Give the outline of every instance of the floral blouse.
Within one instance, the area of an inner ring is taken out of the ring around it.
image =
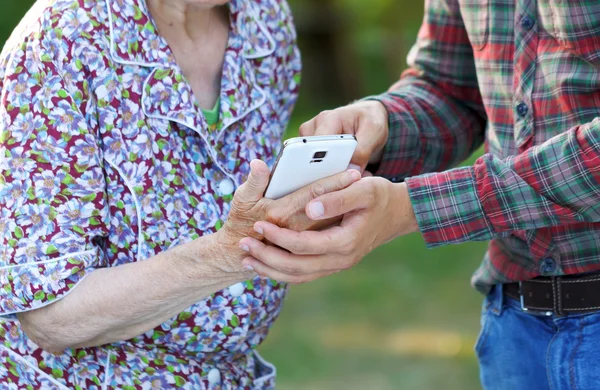
[[[14,314],[40,308],[64,297],[94,270],[144,260],[165,250],[218,230],[226,220],[233,192],[246,178],[251,160],[257,158],[272,163],[297,96],[300,62],[289,6],[284,0],[234,0],[229,4],[231,26],[221,85],[219,123],[209,126],[167,44],[157,31],[143,0],[38,0],[6,45],[0,59],[0,384],[7,389],[228,389],[273,388],[275,369],[254,352],[278,314],[287,288],[277,282],[256,278],[216,293],[154,329],[131,340],[101,347],[71,350],[56,355],[45,352],[27,338]]]

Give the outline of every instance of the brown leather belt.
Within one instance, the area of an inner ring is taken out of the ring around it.
[[[600,311],[600,273],[593,274],[555,277],[540,277],[519,283],[503,284],[503,293],[507,296],[519,300],[524,311],[541,312],[547,315],[560,315]]]

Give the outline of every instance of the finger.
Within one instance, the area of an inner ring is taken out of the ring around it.
[[[270,172],[268,166],[262,160],[254,160],[250,162],[251,171],[247,180],[235,193],[235,197],[242,202],[258,202],[263,196],[269,181]]]
[[[350,244],[349,239],[350,234],[344,228],[337,226],[321,231],[310,231],[298,232],[288,229],[282,228],[274,224],[267,222],[258,222],[254,225],[256,231],[259,231],[269,242],[294,254],[299,255],[320,255],[336,253],[345,253],[345,249],[349,249]]]
[[[356,210],[366,208],[371,202],[373,197],[372,192],[373,190],[369,184],[362,181],[350,186],[342,190],[326,194],[319,197],[308,203],[305,210],[308,217],[314,220],[321,220],[340,216]]]
[[[314,273],[302,275],[290,275],[270,267],[255,258],[249,257],[243,260],[243,264],[247,265],[253,268],[258,275],[275,280],[279,282],[283,282],[291,284],[301,284],[310,282],[336,273],[338,271],[330,271]]]
[[[387,141],[387,136],[383,137],[377,135],[382,133],[381,129],[387,128],[387,110],[383,104],[379,102],[372,102],[365,102],[361,105],[362,109],[359,110],[354,114],[356,119],[356,127],[355,134],[358,144],[351,162],[360,166],[363,170],[369,162],[374,152],[380,150]]]
[[[300,210],[305,207],[307,203],[316,198],[323,195],[346,188],[361,179],[361,175],[359,171],[353,170],[348,170],[346,171],[315,182],[281,199],[278,203],[290,206],[295,209],[299,208]]]
[[[373,175],[374,174],[369,171],[365,170],[362,175],[363,178],[368,177],[372,177]]]
[[[359,171],[363,172],[366,168],[369,162],[374,145],[364,133],[357,132],[356,137],[358,143],[350,162],[351,165],[359,167]]]
[[[350,127],[346,126],[344,120],[344,116],[340,114],[340,110],[334,111],[325,111],[320,114],[315,119],[316,127],[313,135],[330,135],[335,134],[354,133]]]
[[[315,132],[316,128],[316,123],[315,118],[312,119],[302,124],[299,128],[299,135],[302,136],[313,136]]]
[[[300,256],[292,254],[280,248],[266,245],[260,241],[249,237],[240,240],[240,247],[250,255],[264,264],[283,273],[290,275],[302,275],[326,271],[330,271],[325,266],[325,257],[307,256]]]

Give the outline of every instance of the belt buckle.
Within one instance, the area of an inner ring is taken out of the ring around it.
[[[530,314],[541,315],[539,314],[549,317],[551,316],[555,313],[552,311],[543,311],[531,310],[525,306],[525,300],[523,292],[523,283],[521,280],[519,283],[519,293],[521,310],[526,313],[532,313]]]
[[[519,283],[519,294],[520,300],[521,310],[525,312],[528,312],[529,310],[525,305],[523,291],[523,284],[521,280]]]

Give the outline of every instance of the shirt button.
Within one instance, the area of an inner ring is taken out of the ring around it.
[[[517,114],[521,117],[525,117],[527,114],[529,109],[527,105],[523,102],[519,103],[516,108]]]
[[[229,292],[233,297],[237,297],[241,296],[244,292],[245,291],[245,287],[243,283],[238,283],[230,287],[229,288]]]
[[[524,17],[521,21],[521,26],[526,30],[531,30],[533,27],[535,23],[534,20],[528,17]]]
[[[555,260],[551,258],[547,258],[542,261],[541,266],[541,270],[540,270],[542,274],[551,274],[555,272],[557,268],[557,264]]]
[[[221,181],[218,186],[218,190],[220,195],[223,196],[227,196],[233,194],[235,187],[234,189],[234,184],[232,180],[228,178],[226,178]]]
[[[217,385],[221,383],[221,374],[219,370],[215,368],[214,368],[209,371],[207,378],[210,385]]]

